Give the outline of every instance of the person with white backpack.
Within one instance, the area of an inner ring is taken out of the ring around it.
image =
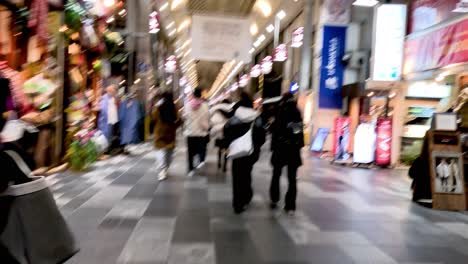
[[[244,92],[241,95],[241,99],[233,108],[233,116],[229,119],[224,128],[224,137],[226,142],[229,147],[228,158],[232,160],[232,168],[233,208],[235,213],[239,214],[246,210],[253,197],[252,178],[252,171],[254,164],[258,161],[260,153],[260,147],[264,144],[266,135],[263,119],[256,110],[253,109],[253,103],[248,94]]]

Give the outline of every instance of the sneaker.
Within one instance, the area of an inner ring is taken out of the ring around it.
[[[191,171],[188,173],[188,177],[192,177],[195,176],[195,171]]]
[[[168,172],[165,168],[165,170],[162,170],[159,174],[158,180],[161,181],[165,180],[165,178],[166,180],[168,176]]]
[[[206,163],[205,162],[201,162],[197,167],[197,169],[202,169],[205,165]]]
[[[289,210],[285,209],[285,213],[289,216],[294,216],[295,214],[295,210]]]

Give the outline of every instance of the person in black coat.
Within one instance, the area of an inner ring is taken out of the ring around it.
[[[302,164],[301,153],[301,149],[304,145],[303,124],[301,114],[297,107],[296,101],[291,93],[285,93],[279,106],[278,112],[271,127],[272,135],[272,143],[271,148],[272,152],[271,163],[273,167],[273,173],[271,181],[270,190],[271,208],[275,210],[280,199],[280,179],[283,167],[288,167],[288,182],[289,184],[285,199],[285,205],[284,210],[289,213],[293,213],[296,209],[297,184],[296,180],[297,176],[297,170]]]
[[[253,104],[247,93],[243,93],[240,100],[233,108],[233,115],[228,121],[224,127],[224,136],[225,142],[229,145],[234,141],[247,133],[252,128],[252,136],[253,150],[251,154],[246,156],[233,158],[232,165],[233,208],[235,213],[239,214],[243,212],[251,201],[253,197],[252,180],[252,175],[251,175],[254,164],[258,161],[261,147],[264,143],[266,134],[263,124],[263,120],[253,108]]]

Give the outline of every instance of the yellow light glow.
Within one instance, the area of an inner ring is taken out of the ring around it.
[[[104,6],[108,8],[114,6],[116,2],[114,1],[116,0],[104,0],[103,2]]]
[[[272,12],[272,8],[270,4],[267,0],[258,0],[255,5],[255,8],[261,12],[264,16],[265,17],[266,17],[270,16]]]
[[[178,8],[184,1],[185,0],[173,0],[171,6],[171,10],[174,10]]]
[[[189,18],[188,18],[184,20],[179,26],[177,30],[179,32],[183,31],[184,30],[189,26],[191,22]]]
[[[250,27],[250,32],[252,36],[256,35],[258,32],[258,27],[256,23],[253,23]]]

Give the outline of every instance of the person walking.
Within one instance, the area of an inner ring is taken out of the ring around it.
[[[253,197],[252,178],[252,171],[254,164],[258,161],[261,147],[264,144],[266,135],[261,116],[254,110],[252,101],[247,93],[242,93],[241,99],[233,108],[233,115],[226,124],[224,128],[224,135],[226,143],[230,148],[228,157],[232,159],[232,184],[233,198],[232,205],[235,213],[238,214],[242,213],[250,203]],[[248,152],[236,153],[235,144],[244,148],[249,148]],[[250,143],[250,147],[245,145]]]
[[[161,181],[166,179],[168,176],[168,170],[171,164],[174,150],[176,145],[176,133],[177,129],[182,123],[173,100],[173,94],[170,92],[164,92],[161,99],[158,103],[156,109],[153,114],[154,128],[154,139],[155,137],[154,145],[157,150],[157,158],[159,175],[158,179]]]
[[[210,127],[210,117],[208,104],[202,99],[202,92],[201,88],[196,88],[193,92],[193,94],[185,108],[185,117],[186,121],[185,128],[185,136],[187,137],[188,157],[188,175],[193,177],[195,168],[194,161],[196,155],[198,158],[198,164],[197,168],[202,168],[205,162],[207,139]]]
[[[279,110],[273,123],[271,128],[272,134],[272,143],[271,147],[272,151],[271,163],[273,167],[273,173],[270,188],[271,209],[276,209],[280,198],[280,179],[283,167],[288,167],[288,190],[286,194],[284,210],[289,214],[293,214],[296,209],[297,184],[296,180],[297,174],[297,170],[302,164],[301,153],[301,149],[304,145],[303,124],[301,114],[297,107],[296,101],[291,93],[285,93],[279,106]]]
[[[233,105],[231,104],[229,100],[225,99],[220,103],[214,106],[210,110],[212,127],[210,133],[215,142],[215,145],[218,149],[218,169],[223,168],[223,171],[226,172],[227,160],[227,149],[228,147],[225,142],[223,130],[225,125],[229,119],[232,115],[232,109]]]

